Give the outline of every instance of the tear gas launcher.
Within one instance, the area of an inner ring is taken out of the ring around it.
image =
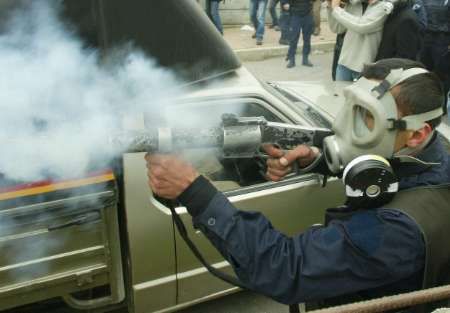
[[[168,153],[184,149],[201,148],[218,148],[219,157],[240,159],[266,156],[261,151],[261,144],[273,144],[284,150],[290,150],[301,144],[313,145],[321,147],[324,138],[332,134],[331,130],[324,128],[314,128],[284,123],[269,122],[263,117],[240,117],[230,114],[223,114],[221,126],[206,128],[151,128],[138,132],[125,132],[113,137],[112,144],[125,152],[157,152]],[[176,226],[181,236],[197,258],[212,274],[230,283],[243,288],[247,288],[240,280],[218,270],[209,264],[189,237],[183,222],[175,210],[178,203],[156,196],[157,200],[166,205],[170,210]]]
[[[301,144],[312,145],[321,147],[324,138],[334,133],[328,128],[317,128],[284,123],[270,122],[263,117],[238,117],[232,114],[223,114],[221,125],[217,127],[201,128],[179,128],[175,127],[167,128],[151,128],[141,131],[129,131],[118,134],[112,138],[112,144],[125,152],[155,152],[168,153],[184,149],[203,148],[218,148],[223,158],[248,158],[265,156],[260,149],[262,144],[272,144],[284,150],[290,150]]]

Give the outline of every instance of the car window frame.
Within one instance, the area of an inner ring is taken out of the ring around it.
[[[303,185],[322,184],[322,175],[315,173],[293,173],[285,179],[277,182],[269,181],[259,183],[248,186],[242,186],[233,190],[220,191],[232,202],[246,198],[251,198],[262,192],[272,194],[278,193],[290,189],[299,188],[299,184]],[[261,106],[275,116],[280,119],[282,123],[296,124],[295,122],[279,110],[266,99],[260,95],[256,94],[247,94],[243,95],[215,96],[190,99],[186,99],[171,105],[169,109],[174,110],[178,107],[186,108],[186,106],[204,104],[214,102],[220,103],[222,105],[228,102],[235,103],[237,98],[242,103],[250,103]],[[150,201],[161,211],[167,215],[171,214],[170,210],[160,203],[155,198],[151,197]],[[180,206],[175,209],[178,214],[182,214],[187,213],[186,207]]]

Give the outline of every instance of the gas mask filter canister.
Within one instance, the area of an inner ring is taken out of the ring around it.
[[[367,208],[376,207],[391,201],[398,189],[398,180],[389,163],[386,159],[377,155],[364,155],[354,159],[345,167],[342,179],[344,183],[345,187],[348,204],[355,207],[362,208]]]

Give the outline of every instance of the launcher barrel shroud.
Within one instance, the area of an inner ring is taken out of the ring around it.
[[[130,131],[122,133],[112,139],[113,144],[123,148],[127,152],[150,152],[169,153],[180,150],[198,148],[218,148],[221,152],[223,158],[241,158],[266,157],[261,151],[262,144],[272,144],[284,150],[290,150],[301,144],[312,146],[322,147],[323,138],[334,133],[329,129],[310,127],[284,123],[270,122],[263,117],[238,117],[233,114],[223,114],[220,127],[198,128],[152,128],[141,131]]]

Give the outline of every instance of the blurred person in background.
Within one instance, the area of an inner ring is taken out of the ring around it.
[[[353,81],[358,79],[363,68],[364,64],[373,62],[375,60],[382,37],[384,23],[388,15],[393,9],[392,3],[379,0],[370,0],[366,1],[356,0],[352,0],[348,3],[341,0],[331,0],[328,4],[328,19],[331,30],[338,34],[346,33],[342,46],[336,69],[336,80],[343,81]]]
[[[302,33],[303,37],[302,65],[310,67],[314,65],[309,61],[309,56],[311,49],[311,36],[313,32],[314,24],[312,13],[312,7],[313,5],[311,0],[280,0],[284,9],[289,10],[290,16],[290,22],[289,27],[290,35],[289,48],[286,60],[288,61],[287,68],[293,68],[296,64],[295,60],[298,42],[300,37],[300,33]]]
[[[450,80],[450,46],[449,44],[446,56],[443,63],[444,69],[443,67],[443,72],[446,73],[446,77],[443,78],[447,80],[445,80],[444,83],[444,90],[446,90],[447,94],[447,105],[445,109],[448,118],[449,124],[450,126],[450,112],[449,114],[450,106],[450,88],[449,84]]]
[[[321,8],[322,0],[317,0],[313,2],[313,10],[314,28],[313,35],[315,36],[319,36],[321,31]]]
[[[219,32],[223,35],[223,28],[219,11],[219,4],[221,0],[208,0],[207,7],[207,12],[209,17],[216,27]]]
[[[447,115],[449,125],[450,123],[450,116],[449,112],[450,108],[450,90],[447,95],[447,109],[446,113]]]
[[[412,60],[417,60],[422,46],[423,38],[422,26],[416,13],[413,9],[413,4],[411,0],[400,0],[395,2],[393,12],[388,17],[384,25],[383,33],[376,60],[379,60],[389,58],[404,58]]]
[[[336,40],[333,53],[332,70],[332,80],[335,81],[336,81],[336,71],[338,63],[338,62],[342,48],[343,43],[345,35],[345,32],[344,32],[336,35]]]
[[[449,57],[450,35],[450,0],[423,0],[427,16],[428,21],[424,37],[424,45],[420,59],[422,63],[424,63],[428,70],[435,72],[441,79],[444,83],[445,88],[447,93],[449,90],[450,81],[449,74]]]
[[[281,35],[279,40],[279,44],[282,45],[289,45],[290,39],[290,32],[289,28],[290,20],[290,15],[288,6],[285,6],[281,5],[281,9],[280,13],[279,24]]]
[[[250,19],[255,29],[255,33],[253,34],[252,38],[256,38],[256,45],[263,45],[263,40],[265,29],[265,16],[268,0],[250,0]]]
[[[271,16],[272,22],[272,24],[268,27],[277,31],[281,30],[280,29],[280,27],[279,23],[280,23],[277,12],[277,5],[279,4],[280,0],[270,0],[269,3],[269,11]]]
[[[416,14],[418,18],[421,28],[421,32],[424,32],[428,24],[427,16],[425,7],[422,0],[412,0],[412,8],[413,10]]]

